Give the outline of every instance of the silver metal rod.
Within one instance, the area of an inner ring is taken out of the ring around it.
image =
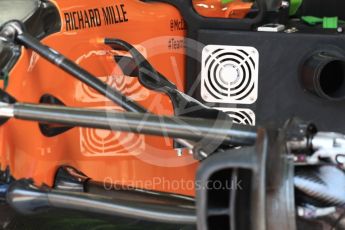
[[[13,105],[1,102],[0,103],[0,116],[3,117],[9,118],[14,117],[14,109]]]
[[[256,130],[251,127],[234,124],[230,122],[222,120],[216,120],[182,117],[173,117],[152,115],[148,113],[144,114],[124,112],[78,108],[74,108],[62,106],[27,104],[17,103],[12,105],[0,104],[0,116],[9,117],[13,116],[18,119],[36,121],[41,122],[103,129],[130,132],[149,135],[164,136],[171,138],[180,138],[195,141],[208,140],[230,145],[253,145],[256,140]]]

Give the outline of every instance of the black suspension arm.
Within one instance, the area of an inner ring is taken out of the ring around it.
[[[199,141],[207,138],[214,141],[228,145],[254,145],[256,138],[256,128],[230,123],[228,121],[183,117],[177,117],[159,116],[151,114],[145,114],[124,112],[118,112],[111,110],[100,110],[80,108],[74,108],[62,106],[27,104],[20,103],[10,104],[2,103],[0,106],[0,116],[5,117],[14,117],[18,119],[57,124],[85,127],[130,132],[149,135],[164,136],[171,138],[180,138],[195,141]]]
[[[122,107],[126,110],[132,112],[139,112],[143,113],[147,112],[146,109],[141,106],[112,87],[111,87],[93,75],[70,60],[66,57],[54,50],[49,47],[44,45],[39,41],[35,38],[26,32],[21,32],[15,37],[15,41],[20,44],[24,46],[33,50],[41,56],[53,64],[62,69],[73,76],[77,79],[94,89],[117,104]]]

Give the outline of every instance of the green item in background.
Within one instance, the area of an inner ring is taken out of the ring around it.
[[[295,15],[302,4],[303,2],[303,0],[291,0],[290,3],[290,8],[289,12],[290,16]]]
[[[235,0],[221,0],[222,5],[223,4],[227,4],[233,2]]]
[[[328,29],[334,29],[338,28],[338,17],[324,17],[323,20],[323,28]]]
[[[301,17],[302,21],[303,21],[308,24],[311,25],[315,25],[321,23],[323,23],[323,19],[321,18],[316,17],[312,16],[303,16]]]
[[[326,29],[337,29],[339,25],[340,24],[344,24],[345,22],[345,21],[341,20],[340,21],[338,17],[328,17],[320,18],[312,16],[305,16],[301,17],[302,20],[303,21],[308,24],[314,26],[322,23],[323,28]]]

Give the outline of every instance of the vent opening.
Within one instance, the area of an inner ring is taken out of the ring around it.
[[[322,91],[328,96],[332,98],[345,98],[345,62],[338,60],[334,60],[336,61],[332,61],[325,65],[320,74],[319,83]]]
[[[251,223],[251,204],[252,182],[252,176],[253,174],[251,170],[235,168],[219,170],[210,176],[207,186],[208,191],[207,198],[208,222],[209,230],[220,229],[229,229],[233,230],[240,229],[250,229]]]
[[[208,229],[217,230],[221,230],[230,229],[230,223],[229,216],[225,215],[221,215],[223,216],[212,216],[208,218]]]
[[[345,100],[345,58],[340,56],[324,52],[319,52],[319,53],[312,55],[303,65],[301,78],[303,87],[309,91],[322,98],[335,101],[340,100]]]

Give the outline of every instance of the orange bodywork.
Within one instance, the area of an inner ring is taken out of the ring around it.
[[[250,2],[244,2],[241,0],[235,0],[228,3],[223,4],[221,0],[193,0],[193,3],[195,11],[202,16],[206,17],[221,18],[244,19],[250,11],[254,3]]]
[[[179,157],[173,148],[171,139],[83,128],[77,127],[55,137],[45,137],[39,129],[37,122],[21,121],[12,119],[0,128],[1,166],[9,165],[14,178],[33,178],[36,184],[45,183],[52,186],[55,172],[62,165],[73,166],[95,180],[124,184],[141,188],[190,195],[194,195],[193,183],[197,164],[187,152]],[[167,96],[143,88],[136,78],[124,76],[113,60],[113,54],[128,55],[119,51],[113,51],[102,43],[104,38],[119,38],[133,44],[150,62],[156,69],[177,85],[180,90],[184,90],[184,51],[182,45],[185,32],[182,18],[176,9],[170,5],[159,3],[145,3],[138,0],[58,0],[53,1],[60,13],[62,24],[61,31],[45,37],[42,42],[68,57],[93,74],[107,82],[156,114],[172,115],[173,111],[171,103]],[[20,59],[10,74],[7,92],[21,102],[38,103],[41,97],[46,94],[52,95],[68,106],[122,110],[117,106],[88,87],[48,62],[30,50],[23,48]],[[94,12],[94,25],[85,22],[86,18],[80,19],[84,13],[90,16],[90,10]]]

